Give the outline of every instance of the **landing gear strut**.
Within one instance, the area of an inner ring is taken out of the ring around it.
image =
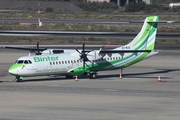
[[[12,81],[15,82],[21,82],[22,80],[23,79],[19,76],[18,76]]]

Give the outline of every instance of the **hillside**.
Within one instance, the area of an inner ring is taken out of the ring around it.
[[[84,10],[73,4],[69,2],[53,2],[41,1],[40,3],[40,7],[44,9],[49,8],[55,8],[62,9],[76,13],[80,13],[85,11]],[[10,0],[0,0],[0,9],[10,9],[14,7],[19,7],[24,9],[33,8],[38,8],[38,2],[36,1],[26,1]]]

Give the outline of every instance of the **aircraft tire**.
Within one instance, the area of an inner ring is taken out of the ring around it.
[[[96,73],[90,73],[89,76],[90,79],[96,79],[97,75]]]

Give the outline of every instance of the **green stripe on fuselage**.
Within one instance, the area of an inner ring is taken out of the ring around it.
[[[25,66],[25,64],[13,64],[9,69],[9,70],[13,70],[20,67]]]

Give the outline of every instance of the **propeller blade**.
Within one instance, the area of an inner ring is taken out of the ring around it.
[[[76,48],[75,50],[80,54],[83,54]]]
[[[40,55],[39,46],[39,40],[37,43],[37,55]]]
[[[89,55],[87,54],[91,52],[94,50],[89,51],[85,51],[85,42],[84,42],[82,47],[82,51],[81,52],[76,48],[75,50],[80,54],[80,58],[83,62],[83,69],[85,73],[86,69],[85,67],[87,66],[85,65],[89,66],[85,63],[88,62],[89,62],[93,64],[93,62],[89,60],[87,56]],[[90,54],[90,56],[91,56],[91,55]]]
[[[32,47],[29,47],[31,53],[35,51],[32,51]]]
[[[39,47],[39,44],[40,40],[38,40],[37,45],[37,50],[36,55],[41,55]]]
[[[85,60],[83,60],[83,69],[85,72]]]
[[[84,54],[85,50],[85,41],[83,44],[83,51],[82,51]]]

